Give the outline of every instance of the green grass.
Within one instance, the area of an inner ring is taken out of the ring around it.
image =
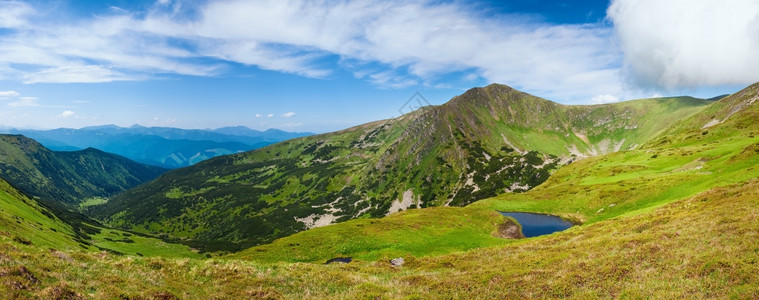
[[[145,258],[76,251],[53,251],[15,241],[6,235],[0,235],[0,298],[53,298],[71,295],[86,298],[166,298],[177,297],[186,299],[237,298],[304,299],[437,299],[460,298],[504,299],[521,298],[568,298],[577,299],[600,298],[722,298],[753,299],[759,297],[759,243],[759,221],[759,179],[743,183],[709,190],[692,197],[671,203],[638,215],[612,218],[547,236],[528,239],[471,251],[417,258],[409,255],[402,267],[392,267],[386,259],[360,259],[346,265],[330,265],[303,263],[260,263],[242,260]]]
[[[57,217],[46,208],[39,205],[36,201],[25,196],[10,186],[7,182],[0,180],[0,232],[16,240],[45,249],[52,249],[64,251],[80,250],[97,252],[106,250],[115,253],[137,256],[154,256],[178,258],[200,258],[205,257],[184,245],[168,243],[156,238],[142,236],[118,230],[109,229],[96,225],[80,225],[89,232],[81,232]]]
[[[218,241],[226,242],[226,250],[233,251],[266,243],[308,229],[305,223],[297,221],[312,216],[332,216],[338,222],[365,217],[384,217],[407,190],[412,192],[415,203],[422,207],[443,206],[461,206],[497,195],[514,186],[533,188],[548,178],[551,172],[571,158],[570,148],[586,154],[600,154],[630,147],[641,144],[677,121],[705,109],[709,101],[685,97],[640,100],[604,105],[582,106],[566,106],[517,91],[506,86],[494,85],[472,89],[443,105],[421,109],[395,119],[371,123],[336,132],[295,139],[246,153],[212,159],[187,168],[171,171],[156,180],[125,192],[88,211],[102,222],[113,227],[213,245]]]
[[[495,211],[516,211],[554,214],[576,223],[590,224],[624,216],[634,216],[678,200],[687,198],[710,189],[746,181],[759,176],[759,150],[759,134],[754,135],[757,125],[736,128],[733,123],[741,123],[743,119],[753,118],[754,108],[735,115],[730,121],[712,128],[712,134],[699,134],[688,140],[684,140],[677,146],[646,147],[640,150],[624,151],[578,161],[559,169],[543,184],[523,194],[504,194],[476,202],[464,208],[450,208],[429,212],[418,212],[413,215],[425,215],[425,218],[414,218],[403,215],[391,215],[357,230],[351,222],[303,232],[277,241],[271,244],[247,250],[235,257],[264,261],[320,261],[339,256],[351,256],[373,258],[392,255],[421,257],[428,256],[432,245],[456,240],[445,235],[455,231],[460,237],[493,231],[496,223],[476,224],[465,231],[457,232],[457,226],[466,223],[457,218],[461,215],[486,215]],[[453,247],[441,247],[447,251],[458,251],[496,245],[491,239],[472,238],[470,242]],[[425,228],[417,238],[409,237],[410,242],[400,243],[392,237],[405,235],[414,228]],[[292,244],[307,247],[309,255],[304,256],[286,247]],[[371,245],[370,249],[342,247],[338,245]],[[431,220],[443,220],[440,226],[429,226]],[[696,115],[683,121],[693,123],[701,116]],[[328,236],[325,243],[313,242]],[[693,124],[692,127],[699,128],[701,124]],[[721,109],[733,109],[728,106]]]
[[[92,197],[86,199],[78,205],[80,210],[88,207],[93,206],[101,205],[107,203],[108,199],[103,197]]]
[[[709,189],[745,181],[759,176],[759,154],[738,159],[746,148],[759,143],[759,137],[751,139],[737,139],[721,143],[720,147],[702,147],[680,148],[675,151],[661,151],[657,158],[651,160],[652,153],[642,150],[621,152],[576,162],[559,170],[543,185],[524,194],[506,194],[477,202],[464,208],[444,208],[413,210],[379,219],[357,220],[310,230],[257,247],[249,249],[233,257],[267,262],[276,261],[325,261],[333,257],[346,256],[369,259],[396,256],[410,256],[421,257],[509,243],[491,235],[499,221],[498,216],[484,217],[499,211],[517,211],[553,214],[575,222],[588,224],[607,220],[624,215],[637,215],[676,200],[687,198]],[[712,159],[699,164],[703,168],[696,170],[677,170],[704,157]],[[465,218],[471,215],[479,218]]]
[[[373,260],[412,255],[418,257],[436,255],[466,250],[476,247],[502,245],[511,241],[493,236],[498,225],[505,222],[505,218],[495,211],[471,210],[464,208],[439,207],[435,208],[407,210],[382,219],[357,219],[331,226],[316,228],[278,240],[273,243],[255,247],[229,257],[269,262],[283,261],[296,262],[322,262],[335,257],[348,256],[363,260]]]
[[[49,250],[35,227],[47,223],[15,222],[12,215],[28,210],[17,201],[0,211],[14,211],[0,221],[11,230],[0,231],[0,298],[61,298],[67,295],[88,298],[179,298],[400,299],[628,298],[670,299],[675,298],[716,298],[759,299],[759,195],[759,108],[754,104],[705,132],[701,128],[709,118],[698,114],[683,120],[684,125],[664,131],[662,136],[642,146],[641,150],[625,151],[578,161],[559,169],[543,184],[525,193],[496,196],[462,208],[439,207],[405,211],[382,219],[359,219],[306,231],[220,259],[148,258],[78,250]],[[555,234],[528,239],[506,240],[494,236],[499,223],[509,222],[494,210],[511,210],[552,213],[583,224]],[[707,108],[709,115],[723,116],[748,96],[739,93]],[[325,260],[339,256],[355,257],[351,264],[323,265]],[[401,267],[390,266],[389,259],[402,256],[407,262]],[[102,230],[101,235],[123,238],[124,233]],[[29,241],[14,234],[18,230],[28,230]],[[36,215],[24,215],[24,219],[42,218]],[[17,198],[10,188],[7,199]]]

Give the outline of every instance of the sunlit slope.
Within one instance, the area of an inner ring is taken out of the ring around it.
[[[640,150],[615,153],[580,161],[558,171],[542,185],[525,194],[499,196],[474,205],[504,210],[524,210],[560,214],[567,216],[576,215],[586,221],[597,221],[693,195],[713,187],[736,183],[759,177],[759,107],[759,85],[755,84],[711,105],[702,112],[685,119],[644,145]]]
[[[574,159],[626,149],[640,144],[667,126],[702,109],[710,102],[686,97],[642,100],[595,106],[564,106],[500,85],[491,85],[484,88],[475,88],[441,106],[424,108],[395,119],[370,123],[338,132],[292,140],[254,151],[210,160],[191,167],[171,172],[150,183],[124,193],[109,203],[95,210],[95,215],[113,226],[196,241],[215,248],[232,250],[263,243],[307,229],[361,217],[379,217],[410,207],[459,206],[507,192],[522,192],[542,183],[554,169]]]
[[[709,106],[704,113],[696,114],[682,121],[690,126],[676,126],[678,132],[667,131],[640,150],[618,152],[574,162],[558,170],[543,184],[525,193],[517,194],[506,194],[480,201],[463,208],[450,208],[434,211],[414,212],[414,215],[426,215],[429,219],[417,219],[403,215],[393,215],[369,224],[359,220],[335,225],[318,230],[304,232],[244,251],[235,257],[265,261],[319,261],[338,256],[351,256],[370,259],[384,255],[390,256],[402,253],[417,256],[428,255],[435,251],[434,246],[461,239],[469,235],[476,237],[495,231],[497,222],[484,223],[482,219],[476,222],[462,220],[460,216],[471,215],[484,216],[495,211],[522,211],[555,214],[578,223],[586,224],[643,213],[667,203],[692,196],[715,187],[744,182],[759,177],[759,129],[756,99],[755,85]],[[456,247],[442,247],[435,250],[456,251],[498,244],[486,238],[474,238],[467,244],[460,244]],[[733,114],[722,123],[712,126],[708,133],[700,128],[709,121],[704,115],[722,114],[734,110]],[[398,239],[408,232],[419,232],[419,238]],[[678,145],[660,144],[661,139],[681,141]],[[330,243],[318,244],[317,239],[329,239]],[[457,231],[456,237],[448,236]]]
[[[144,256],[184,257],[202,257],[197,253],[190,251],[189,247],[181,245],[168,244],[158,239],[146,237],[118,230],[107,229],[97,224],[90,223],[83,217],[77,218],[75,213],[67,214],[63,220],[55,215],[53,211],[23,194],[6,182],[0,179],[0,234],[17,243],[58,251],[82,251],[95,252],[106,251],[115,253]]]
[[[469,206],[412,210],[376,220],[355,220],[307,231],[235,255],[233,259],[200,261],[183,259],[126,257],[109,254],[68,251],[56,252],[0,234],[0,295],[7,297],[32,297],[51,298],[62,295],[101,298],[270,298],[274,299],[449,298],[724,298],[751,299],[759,297],[759,234],[759,182],[756,169],[759,147],[757,117],[756,93],[736,94],[708,108],[716,115],[746,105],[703,134],[701,120],[710,121],[709,117],[695,115],[682,122],[691,124],[667,133],[669,142],[658,143],[659,138],[639,149],[575,162],[560,169],[546,183],[526,193],[498,196]],[[584,225],[543,237],[489,243],[494,240],[483,238],[505,219],[493,213],[497,207],[550,212],[586,221]],[[349,264],[323,265],[323,259],[346,255],[358,258]],[[473,244],[462,247],[450,247],[453,241],[462,241],[471,233]],[[403,257],[407,260],[402,267],[391,267],[389,258]],[[275,261],[313,260],[316,264],[280,262]],[[306,241],[321,237],[326,242],[320,244]],[[308,244],[310,249],[296,248]]]
[[[743,183],[714,189],[632,216],[601,221],[549,236],[522,240],[506,245],[454,254],[417,258],[406,254],[406,263],[400,267],[391,267],[388,257],[376,260],[356,260],[347,265],[337,264],[282,263],[268,264],[236,260],[230,261],[127,257],[101,253],[54,251],[16,241],[6,235],[0,235],[0,296],[7,298],[29,297],[54,298],[63,295],[98,298],[208,299],[213,298],[326,299],[354,299],[371,298],[394,299],[420,298],[427,299],[463,298],[722,298],[751,299],[759,297],[759,252],[756,247],[759,243],[759,181],[755,179]]]

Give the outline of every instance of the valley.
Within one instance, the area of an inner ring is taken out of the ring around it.
[[[0,220],[0,297],[48,297],[65,294],[88,298],[151,298],[447,298],[759,298],[758,270],[759,156],[759,84],[755,84],[715,102],[687,97],[638,100],[586,107],[561,105],[500,85],[472,89],[441,106],[423,108],[396,119],[375,122],[337,132],[294,139],[249,152],[218,157],[150,178],[112,194],[89,191],[81,195],[108,197],[108,202],[89,206],[84,212],[95,219],[59,217],[40,202],[13,187],[18,183],[2,184]],[[556,215],[576,225],[567,230],[533,238],[503,238],[501,228],[518,224],[498,211],[528,212]],[[44,169],[17,150],[5,150],[12,166],[26,166],[44,182]],[[32,142],[11,135],[8,149],[28,148],[55,157]],[[350,264],[323,264],[336,257],[352,257]],[[389,263],[393,258],[405,258],[399,267]],[[54,192],[35,194],[55,200]]]
[[[152,182],[129,191],[92,210],[96,218],[111,226],[151,234],[162,234],[199,244],[213,245],[214,249],[235,251],[264,243],[308,229],[358,218],[378,218],[406,209],[442,206],[464,206],[478,200],[510,192],[524,192],[544,182],[558,168],[574,160],[636,147],[678,120],[698,112],[712,102],[688,97],[640,100],[613,104],[589,106],[565,106],[515,90],[507,86],[494,84],[484,88],[474,88],[438,107],[425,107],[398,118],[370,123],[336,132],[291,140],[250,152],[212,159],[187,168],[169,172]]]
[[[0,0],[0,299],[120,300],[293,299],[759,299],[759,71],[759,0],[707,1],[669,0],[530,1],[218,0],[49,1]]]

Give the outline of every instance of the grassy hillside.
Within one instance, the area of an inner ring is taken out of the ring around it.
[[[759,231],[759,180],[754,180],[713,189],[657,208],[593,223],[548,236],[521,240],[505,245],[458,253],[418,258],[405,254],[406,262],[402,267],[392,267],[386,257],[376,260],[360,260],[347,264],[274,263],[270,264],[238,260],[198,260],[117,256],[109,254],[50,250],[17,242],[7,235],[0,234],[0,296],[7,298],[16,297],[151,298],[155,299],[262,298],[274,299],[453,298],[609,298],[726,298],[749,299],[759,297],[759,281],[755,275],[759,270],[759,237],[755,233]]]
[[[110,253],[140,256],[189,257],[201,258],[200,254],[192,251],[186,246],[166,243],[158,239],[118,230],[108,229],[98,224],[89,222],[84,218],[77,219],[68,215],[66,219],[59,218],[50,208],[31,199],[14,188],[7,182],[0,179],[0,234],[17,243],[57,251],[80,251],[97,252],[106,251]]]
[[[271,243],[246,250],[234,257],[264,261],[325,261],[333,257],[346,256],[369,259],[402,253],[415,256],[427,256],[431,245],[485,235],[496,230],[497,221],[486,222],[484,217],[463,221],[462,216],[475,215],[484,216],[495,211],[518,211],[555,214],[576,223],[589,224],[624,216],[639,214],[673,201],[686,198],[716,187],[743,182],[759,177],[759,122],[759,104],[753,103],[759,94],[755,85],[710,106],[703,112],[684,119],[681,124],[690,124],[676,127],[677,133],[668,130],[661,135],[663,139],[680,141],[676,147],[661,143],[659,137],[639,150],[623,151],[577,161],[561,168],[541,185],[525,193],[501,195],[480,201],[463,208],[450,208],[413,212],[412,215],[426,215],[425,219],[396,214],[367,224],[365,220],[357,220],[296,234]],[[704,133],[701,127],[708,122],[702,115],[737,110],[724,122],[713,126],[710,132]],[[493,238],[474,238],[457,247],[445,246],[445,251],[461,250],[498,244]],[[419,232],[421,237],[410,242],[394,237],[402,236],[408,232]],[[319,244],[319,239],[331,241]]]
[[[110,196],[147,181],[155,178],[166,170],[161,168],[140,164],[119,156],[107,153],[91,148],[79,151],[63,152],[50,151],[34,140],[18,135],[0,135],[0,177],[6,180],[27,194],[38,197],[45,201],[60,203],[73,207],[89,198]]]
[[[640,148],[582,160],[560,168],[547,182],[525,193],[501,195],[463,207],[441,207],[410,210],[380,219],[359,219],[307,231],[221,259],[204,260],[136,257],[74,251],[54,251],[16,239],[8,234],[0,234],[0,297],[164,298],[268,298],[272,299],[453,298],[722,298],[752,299],[759,297],[759,234],[759,168],[759,110],[757,84],[707,107],[704,112],[689,117]],[[499,224],[510,221],[493,212],[497,209],[555,213],[584,224],[543,237],[505,241],[494,237]],[[322,264],[326,259],[338,256],[352,256],[357,259],[348,264]],[[407,262],[401,267],[390,266],[389,259],[403,256]],[[721,122],[704,128],[717,115]]]
[[[710,102],[686,97],[642,100],[607,105],[579,106],[560,105],[501,85],[492,85],[485,88],[475,88],[441,106],[424,108],[396,119],[371,123],[333,133],[292,140],[254,151],[210,160],[191,167],[171,172],[150,183],[124,193],[94,211],[96,216],[112,226],[188,240],[195,240],[215,248],[235,249],[263,243],[307,229],[363,217],[379,217],[405,209],[448,205],[461,206],[506,192],[523,192],[545,181],[553,170],[579,157],[591,156],[635,147],[678,120],[701,110]]]

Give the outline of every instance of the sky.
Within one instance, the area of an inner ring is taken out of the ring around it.
[[[211,128],[241,125],[260,130],[275,128],[291,131],[328,132],[380,119],[396,117],[406,111],[409,100],[420,95],[426,104],[439,105],[473,87],[499,83],[563,104],[596,104],[651,97],[688,95],[704,98],[733,93],[759,80],[759,0],[580,1],[556,0],[485,1],[314,0],[208,1],[153,0],[149,1],[104,0],[100,1],[0,1],[0,127],[35,128],[83,127],[103,124]]]

